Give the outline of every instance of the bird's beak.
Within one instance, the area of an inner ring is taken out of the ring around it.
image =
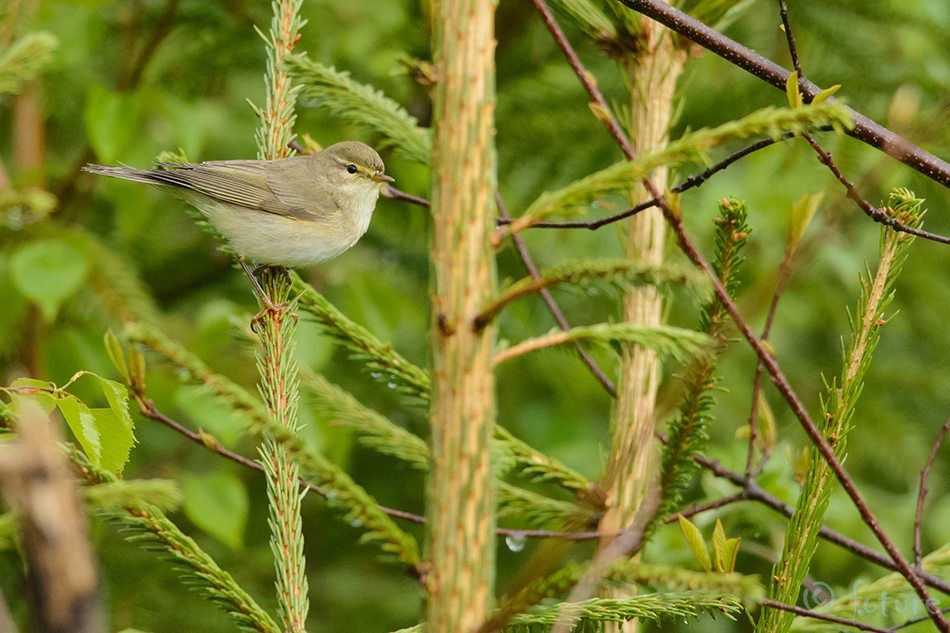
[[[386,182],[394,182],[394,178],[384,174],[377,174],[370,177],[373,181],[381,183]]]

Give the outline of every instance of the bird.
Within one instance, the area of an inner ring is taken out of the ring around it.
[[[268,308],[279,310],[267,297],[245,260],[250,259],[263,266],[306,267],[332,259],[353,246],[367,231],[382,185],[395,179],[385,174],[385,166],[378,153],[368,145],[355,141],[344,141],[329,146],[317,153],[274,160],[226,160],[197,163],[155,162],[159,169],[141,169],[125,166],[86,165],[81,169],[89,173],[172,188],[187,202],[199,210],[229,243]]]

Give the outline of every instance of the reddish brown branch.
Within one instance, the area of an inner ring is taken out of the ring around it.
[[[917,503],[914,527],[914,544],[915,562],[918,567],[921,565],[922,556],[921,539],[921,522],[925,497],[928,491],[927,486],[928,476],[937,453],[950,427],[950,419],[949,417],[940,431],[924,468],[921,472],[921,480]]]
[[[788,381],[774,357],[770,354],[752,331],[718,278],[686,234],[680,218],[661,200],[660,208],[677,237],[681,248],[691,261],[707,274],[717,296],[729,313],[734,322],[766,368],[773,382],[783,396],[813,444],[831,468],[865,523],[885,549],[895,564],[898,572],[904,576],[924,602],[931,599],[919,577],[885,533],[861,496],[850,476],[835,456],[833,448],[821,433]],[[941,612],[930,614],[940,630],[950,632],[950,625]]]
[[[784,91],[790,71],[780,66],[660,0],[619,0],[622,4],[658,22],[755,76]],[[950,188],[950,164],[940,159],[850,108],[844,107],[848,110],[854,123],[854,128],[846,131],[847,134],[881,151],[939,183]],[[804,100],[810,103],[821,90],[818,86],[800,77],[799,83]]]

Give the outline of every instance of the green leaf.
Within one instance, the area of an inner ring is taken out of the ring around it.
[[[90,268],[90,263],[86,254],[65,241],[57,239],[49,239],[28,244],[15,253],[11,260],[11,273],[15,285],[20,292],[39,306],[46,321],[52,321],[63,303],[77,291],[86,279]]]
[[[714,566],[716,571],[721,573],[727,571],[724,564],[724,552],[726,544],[726,538],[721,521],[717,519],[713,533],[712,540],[712,555]]]
[[[110,328],[107,331],[104,337],[105,346],[108,354],[113,363],[116,367],[125,381],[129,383],[129,372],[125,357],[124,352],[116,336]]]
[[[797,247],[804,232],[813,218],[823,197],[823,193],[820,192],[816,194],[806,194],[801,199],[794,203],[787,217],[785,232],[785,236],[786,248],[790,251],[794,251]]]
[[[706,571],[712,571],[712,566],[709,553],[701,533],[699,529],[691,522],[681,515],[678,515],[679,523],[687,542],[697,559]]]
[[[90,409],[76,397],[69,394],[66,394],[56,402],[68,425],[84,450],[94,464],[105,469],[106,467],[102,465],[103,441],[98,427]]]
[[[817,94],[811,103],[814,104],[819,104],[824,102],[836,93],[841,86],[842,85],[838,84],[823,90]]]
[[[116,161],[120,154],[131,142],[138,124],[140,107],[138,99],[134,95],[109,91],[101,86],[95,85],[90,87],[87,93],[84,120],[89,138],[91,144],[101,162],[108,163]]]
[[[723,565],[725,573],[730,573],[734,571],[740,542],[740,538],[733,538],[727,540],[724,545],[723,552]]]
[[[70,394],[65,394],[56,402],[69,427],[92,462],[99,467],[114,473],[121,472],[128,460],[130,450],[136,441],[131,431],[112,409],[92,409]]]
[[[790,108],[794,109],[801,108],[803,104],[802,96],[799,89],[798,80],[798,73],[796,71],[791,73],[786,81],[786,91]]]
[[[20,522],[17,513],[13,511],[8,511],[0,515],[0,550],[7,550],[20,549]]]
[[[185,512],[191,521],[208,533],[233,549],[241,548],[249,509],[249,497],[243,482],[232,474],[220,472],[206,475],[188,475],[184,477]]]
[[[95,376],[99,381],[110,407],[117,419],[123,423],[130,431],[134,430],[134,424],[129,413],[129,407],[128,403],[129,397],[128,391],[125,386],[117,382],[99,376]]]

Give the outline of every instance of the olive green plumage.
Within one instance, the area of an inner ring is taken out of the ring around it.
[[[394,180],[384,173],[384,164],[376,151],[361,142],[349,141],[335,144],[315,154],[269,161],[257,160],[212,161],[194,164],[174,163],[157,163],[162,169],[142,169],[96,165],[86,165],[83,171],[144,183],[177,188],[180,195],[202,213],[229,242],[239,256],[251,259],[260,264],[293,267],[309,266],[335,257],[354,245],[367,230],[382,184]]]

